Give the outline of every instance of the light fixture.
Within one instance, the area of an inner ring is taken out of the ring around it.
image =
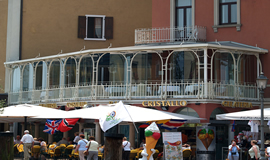
[[[258,77],[256,81],[257,83],[258,89],[263,90],[266,88],[268,79],[269,78],[265,77],[263,72],[262,71],[259,77]]]

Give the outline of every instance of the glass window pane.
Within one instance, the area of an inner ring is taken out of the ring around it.
[[[221,12],[221,23],[228,23],[228,5],[223,5],[221,9],[222,9]]]
[[[92,62],[92,58],[90,57],[85,57],[81,60],[80,67],[80,71],[79,75],[80,85],[87,85],[91,84],[92,75],[93,69]]]
[[[95,38],[102,38],[102,18],[95,18]]]
[[[220,4],[221,3],[233,2],[237,2],[237,0],[220,0]]]
[[[20,91],[20,72],[21,74],[20,69],[19,67],[15,67],[13,70],[13,78],[12,82],[13,80],[12,86],[12,90],[13,92]]]
[[[191,27],[192,25],[192,9],[191,8],[187,8],[186,11],[186,27]]]
[[[176,26],[179,27],[184,27],[184,9],[177,9],[177,13],[176,18],[177,16]]]
[[[66,63],[65,68],[65,78],[64,78],[66,86],[67,85],[75,85],[76,77],[76,63],[74,59],[70,58],[69,58]]]
[[[231,7],[231,23],[236,23],[237,21],[237,5],[236,4],[232,4]]]
[[[50,87],[56,87],[60,85],[60,79],[61,73],[60,75],[61,71],[60,73],[61,66],[59,61],[56,61],[52,62],[52,63],[50,71],[50,79],[49,83]]]
[[[192,4],[192,0],[176,0],[176,7],[187,6],[191,6]]]

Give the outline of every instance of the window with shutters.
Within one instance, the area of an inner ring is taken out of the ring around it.
[[[112,39],[113,37],[113,17],[107,17],[103,15],[88,15],[84,16],[79,16],[78,29],[78,38],[81,38],[85,40],[101,40]]]

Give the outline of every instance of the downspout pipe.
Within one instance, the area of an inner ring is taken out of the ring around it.
[[[23,0],[21,0],[20,16],[20,27],[19,42],[19,60],[21,60],[21,59],[22,55],[21,57],[22,51],[22,31],[23,17]]]

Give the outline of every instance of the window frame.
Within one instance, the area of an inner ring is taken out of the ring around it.
[[[237,22],[231,22],[231,15],[232,17],[231,13],[231,9],[232,5],[236,4],[237,6],[237,0],[234,2],[219,2],[219,23],[220,25],[233,24],[237,24]],[[222,10],[223,12],[222,7],[224,6],[228,6],[228,16],[227,14],[228,18],[228,23],[222,23]],[[236,13],[236,20],[237,18],[237,11]]]
[[[235,27],[237,31],[241,31],[241,19],[240,14],[241,10],[240,5],[241,7],[241,0],[237,0],[236,5],[237,3],[237,23],[229,24],[220,24],[220,0],[213,0],[214,2],[214,25],[212,27],[214,31],[214,32],[218,32],[218,28]],[[227,1],[226,3],[228,3]]]
[[[104,41],[106,40],[105,35],[105,17],[107,16],[103,15],[85,15],[86,17],[86,31],[85,29],[86,34],[84,40],[95,40]],[[103,20],[102,25],[102,38],[87,38],[88,26],[88,19],[89,17],[100,18],[102,18],[102,22]]]

